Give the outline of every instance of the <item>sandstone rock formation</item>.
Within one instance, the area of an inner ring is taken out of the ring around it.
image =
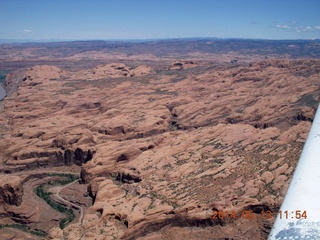
[[[199,64],[195,64],[195,62],[190,60],[191,61],[185,60],[178,60],[180,61],[176,61],[172,62],[168,68],[168,70],[179,70],[195,67]]]
[[[22,188],[22,181],[20,177],[16,176],[9,176],[3,175],[1,176],[0,177],[0,202],[1,207],[4,207],[4,205],[13,205],[18,206],[21,204],[22,200],[22,193],[23,195]]]
[[[246,64],[219,64],[208,62],[176,61],[164,70],[153,70],[148,66],[132,67],[116,63],[104,65],[78,72],[73,72],[52,66],[36,66],[18,74],[13,73],[9,78],[16,76],[15,82],[23,81],[17,91],[4,100],[4,109],[2,114],[7,121],[3,137],[0,141],[2,166],[0,171],[8,173],[58,166],[81,165],[81,183],[88,183],[88,194],[92,197],[93,205],[85,212],[82,224],[74,223],[61,231],[51,230],[51,238],[62,236],[66,239],[182,239],[208,238],[214,234],[215,238],[254,239],[265,239],[275,218],[276,212],[283,198],[311,124],[320,96],[320,60],[266,60]],[[227,217],[213,218],[214,211],[235,212],[236,218]],[[272,211],[274,215],[272,219],[263,218],[262,211]],[[246,219],[243,211],[253,211],[254,219]],[[2,200],[16,204],[20,200],[11,201],[5,193]],[[18,192],[18,179],[14,178],[14,192]]]

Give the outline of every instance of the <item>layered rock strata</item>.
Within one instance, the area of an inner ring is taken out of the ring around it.
[[[11,173],[29,169],[76,165],[81,166],[81,182],[89,184],[88,193],[93,198],[93,206],[86,211],[81,225],[73,224],[63,230],[63,236],[67,239],[93,238],[98,239],[138,239],[180,239],[189,235],[191,239],[212,234],[218,238],[265,239],[274,220],[265,218],[261,212],[272,211],[275,215],[285,193],[312,121],[315,110],[320,99],[320,60],[266,60],[245,65],[234,63],[219,65],[210,63],[174,62],[165,70],[155,71],[145,66],[134,68],[121,64],[104,65],[77,73],[50,66],[36,66],[25,71],[16,81],[23,80],[17,91],[4,100],[3,120],[6,127],[0,144],[3,173]],[[213,219],[214,211],[237,213],[235,218],[225,217]],[[255,219],[245,219],[243,211],[251,211]]]

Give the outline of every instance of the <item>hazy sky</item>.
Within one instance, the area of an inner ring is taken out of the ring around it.
[[[36,40],[65,39],[143,39],[166,38],[199,37],[247,38],[282,39],[308,39],[315,38],[320,39],[320,0],[90,0],[0,0],[0,39],[27,39]]]

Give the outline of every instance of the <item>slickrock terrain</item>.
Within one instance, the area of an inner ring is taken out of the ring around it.
[[[26,69],[14,71],[7,75],[6,84],[8,95],[2,102],[0,119],[2,126],[0,136],[1,184],[0,188],[1,214],[0,222],[4,224],[22,222],[50,234],[45,237],[59,239],[247,239],[266,239],[286,191],[311,125],[320,97],[320,59],[262,59],[251,62],[224,62],[177,59],[138,64],[108,63],[76,71],[51,65],[37,65]],[[45,203],[36,197],[31,189],[44,182],[44,178],[34,177],[32,182],[27,172],[38,172],[42,174],[52,171],[75,172],[80,176],[79,183],[75,183],[72,188],[61,191],[66,200],[83,207],[83,215],[75,207],[76,219],[61,231],[58,220],[62,218],[61,213],[52,212],[56,220],[47,219],[51,229],[45,229],[39,222],[37,226],[31,224],[40,220],[39,214],[45,210]],[[31,215],[30,210],[40,201],[39,210]],[[0,233],[12,236],[17,233],[10,232]],[[271,217],[266,217],[267,210],[273,213]],[[72,193],[74,187],[79,190],[78,194]],[[31,202],[24,197],[27,193]]]

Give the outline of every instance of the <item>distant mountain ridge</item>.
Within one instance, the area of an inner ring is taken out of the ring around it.
[[[106,50],[113,52],[121,52],[129,54],[153,54],[159,57],[169,55],[173,53],[181,55],[197,51],[204,53],[218,53],[234,51],[243,54],[256,54],[260,55],[273,54],[288,54],[290,58],[320,58],[320,40],[277,40],[255,39],[231,39],[209,38],[180,38],[177,39],[131,40],[115,40],[63,41],[41,42],[27,42],[5,43],[1,44],[2,40],[0,42],[0,53],[5,44],[6,49],[15,48],[23,49],[33,47],[41,47],[39,54],[42,52],[55,52],[55,56],[68,56],[85,51],[95,51]]]

